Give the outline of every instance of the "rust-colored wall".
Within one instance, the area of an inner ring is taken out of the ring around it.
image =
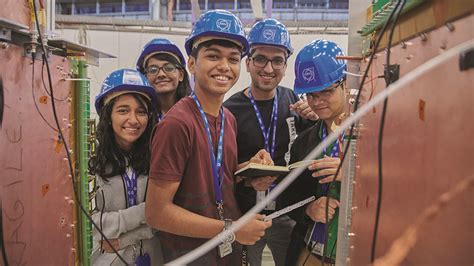
[[[24,25],[29,26],[30,22],[30,10],[28,0],[1,0],[0,6],[2,7],[0,10],[0,17],[6,19],[11,20]]]
[[[422,212],[436,202],[442,194],[448,191],[462,180],[474,177],[474,126],[473,122],[474,112],[474,68],[460,73],[459,66],[459,57],[435,68],[431,72],[389,98],[385,128],[383,150],[383,191],[376,257],[386,254],[393,242],[419,217]],[[471,185],[440,209],[417,230],[417,241],[403,261],[402,265],[474,265],[474,189]],[[377,145],[382,105],[378,105],[374,110],[361,120],[361,133],[358,140],[356,180],[354,191],[354,205],[351,231],[355,234],[351,239],[350,265],[367,265],[370,260],[370,252],[374,227],[378,183],[377,160]],[[404,50],[401,45],[397,45],[392,49],[391,64],[401,64],[401,77],[443,51],[463,42],[474,39],[474,15],[453,22],[454,31],[449,31],[447,27],[440,28],[426,34],[426,42],[419,37],[406,41],[407,46]],[[386,52],[381,52],[377,56],[368,79],[382,75]],[[375,79],[364,87],[363,95],[366,100],[373,90],[375,94],[385,87],[384,79]]]
[[[48,124],[56,128],[53,118],[50,98],[43,87],[41,79],[42,61],[36,60],[34,66],[34,79],[32,75],[33,66],[30,58],[23,57],[23,48],[13,45],[7,48],[0,48],[0,74],[3,80],[5,102],[3,124],[0,130],[0,196],[2,203],[3,231],[9,265],[74,265],[74,252],[73,218],[74,206],[69,202],[72,198],[72,187],[63,147],[58,141],[58,134]],[[68,62],[56,56],[51,56],[50,61],[53,77],[53,86],[56,98],[61,99],[67,98],[71,92],[71,82],[60,81],[60,71],[56,66],[61,66],[66,73],[69,69]],[[29,20],[27,1],[8,1],[2,0],[0,16],[27,25]],[[59,119],[68,143],[71,132],[68,128],[71,114],[71,102],[67,99],[56,102]],[[47,83],[46,69],[43,75]],[[41,118],[40,113],[45,117],[45,121]],[[38,111],[35,107],[34,101],[38,106]]]
[[[41,61],[36,61],[34,84],[32,89],[32,70],[31,59],[22,57],[20,48],[13,46],[6,50],[0,50],[0,69],[3,80],[5,99],[5,104],[3,125],[0,131],[0,156],[1,194],[3,209],[4,236],[8,258],[13,266],[25,262],[37,265],[66,265],[74,261],[71,249],[73,245],[73,229],[71,225],[73,221],[73,205],[68,202],[72,197],[71,181],[68,170],[64,149],[58,141],[58,134],[47,123],[55,127],[51,106],[51,98],[46,94],[41,81]],[[70,115],[70,103],[66,100],[56,102],[60,121],[67,139],[70,133],[67,127]],[[65,81],[59,81],[56,73],[53,85],[58,99],[63,99],[70,94],[71,89]],[[61,58],[53,57],[51,61],[52,66],[62,65],[66,72],[68,68],[67,63],[63,63]],[[36,110],[33,100],[39,106]],[[40,115],[40,111],[46,120],[45,122]]]

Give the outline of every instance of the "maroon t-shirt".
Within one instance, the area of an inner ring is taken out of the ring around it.
[[[173,106],[162,121],[157,126],[152,137],[151,160],[149,178],[171,181],[179,181],[180,185],[175,195],[174,204],[197,214],[219,220],[216,203],[209,147],[206,130],[199,111],[193,99],[189,97],[185,97]],[[231,112],[224,108],[225,116],[223,147],[224,180],[221,188],[224,204],[224,215],[226,219],[237,220],[240,216],[234,193],[234,181],[233,174],[237,168],[236,120]],[[159,231],[159,235],[162,245],[165,262],[175,259],[203,244],[207,239],[185,237]],[[198,265],[238,265],[241,261],[241,247],[234,241],[233,248],[233,253],[221,259],[216,248],[192,264]],[[217,148],[218,138],[220,132],[221,116],[216,117],[206,114],[209,124],[215,152]]]

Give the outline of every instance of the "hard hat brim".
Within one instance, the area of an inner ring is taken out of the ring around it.
[[[260,47],[269,47],[267,46],[278,48],[287,53],[287,57],[291,56],[291,55],[293,52],[293,50],[289,50],[288,48],[283,45],[279,45],[266,43],[262,42],[255,42],[250,45],[249,52]]]
[[[206,40],[219,40],[218,39],[230,41],[234,43],[238,46],[242,48],[242,57],[243,57],[248,54],[249,47],[247,39],[243,36],[222,32],[212,31],[208,31],[194,36],[190,39],[186,41],[186,51],[188,55],[191,55],[194,46],[195,47],[196,47],[195,42],[199,40],[201,38],[207,37],[211,37],[208,39],[206,38]]]
[[[113,99],[122,95],[127,94],[139,94],[144,96],[151,101],[152,109],[155,109],[158,103],[158,97],[155,91],[152,87],[140,85],[123,84],[118,86],[114,88],[114,92],[109,94],[103,95],[96,99],[95,104],[95,109],[99,115],[103,107]]]
[[[178,61],[182,65],[184,66],[186,64],[185,59],[178,47],[173,44],[151,44],[146,47],[142,52],[138,58],[136,67],[139,72],[144,73],[144,66],[149,58],[153,55],[159,53],[168,53],[177,57]]]

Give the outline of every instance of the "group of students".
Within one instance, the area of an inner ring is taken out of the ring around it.
[[[293,52],[289,32],[283,24],[274,19],[265,19],[255,23],[246,37],[240,19],[228,11],[214,10],[203,14],[195,24],[185,43],[188,58],[187,63],[178,47],[167,39],[154,39],[145,46],[137,61],[136,70],[123,69],[112,72],[104,81],[94,104],[99,115],[96,153],[89,162],[89,171],[96,176],[96,208],[91,216],[113,247],[128,264],[147,265],[161,265],[184,255],[230,227],[241,215],[263,199],[284,177],[247,178],[234,176],[234,172],[250,163],[284,165],[301,160],[339,125],[349,111],[348,96],[344,89],[346,62],[335,57],[343,52],[335,43],[325,40],[316,40],[305,46],[296,57],[294,91],[279,85],[287,69],[287,61]],[[194,261],[192,265],[241,265],[243,251],[250,265],[261,265],[263,248],[268,244],[276,265],[297,265],[317,263],[324,257],[325,263],[334,263],[340,183],[328,190],[328,185],[334,177],[342,154],[342,137],[312,161],[307,170],[274,202],[269,203],[263,212],[257,215],[213,250]],[[94,249],[91,258],[93,265],[123,265],[121,261],[98,231],[94,230]],[[245,56],[246,68],[251,77],[251,84],[224,102],[224,96],[239,79],[242,61]],[[265,215],[304,199],[314,194],[317,200],[271,221],[264,221]],[[187,69],[194,77],[194,87],[191,91]],[[328,222],[329,237],[325,246],[325,222]],[[306,95],[307,100],[300,100],[296,94]],[[329,211],[324,210],[328,200]]]

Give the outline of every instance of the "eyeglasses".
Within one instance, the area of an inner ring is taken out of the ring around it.
[[[318,98],[326,100],[330,98],[334,93],[338,87],[343,86],[343,82],[341,81],[339,81],[336,86],[324,90],[319,92],[306,93],[306,97],[309,98]]]
[[[167,63],[160,67],[156,65],[152,65],[148,67],[145,69],[145,73],[152,75],[156,75],[161,71],[159,70],[163,70],[164,73],[169,74],[175,72],[179,67],[171,63]]]
[[[249,58],[253,61],[253,65],[256,67],[261,68],[265,68],[269,61],[271,64],[272,68],[276,70],[280,70],[283,69],[286,64],[286,59],[280,57],[276,57],[272,59],[269,59],[264,56],[259,55],[252,57]]]

